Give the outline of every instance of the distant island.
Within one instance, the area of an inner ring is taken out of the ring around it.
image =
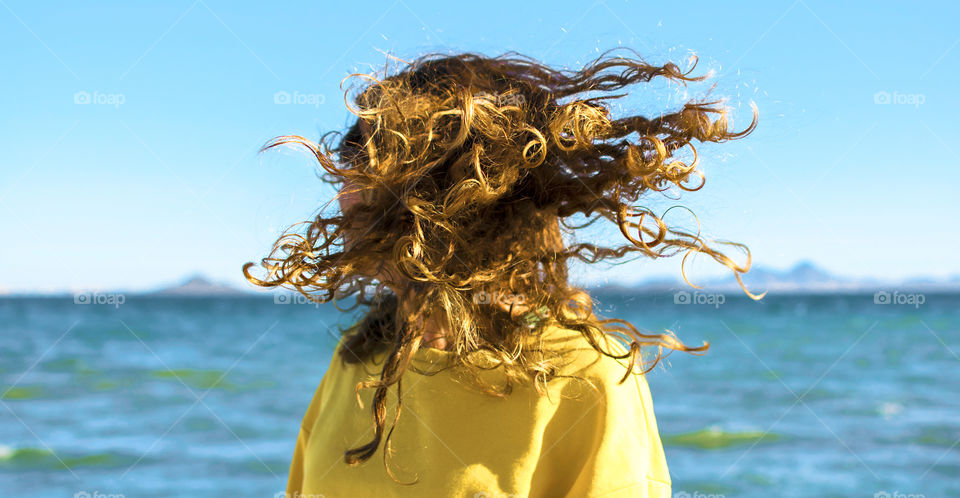
[[[182,283],[148,292],[142,294],[143,296],[156,297],[206,297],[221,296],[225,297],[236,296],[244,296],[257,295],[249,291],[236,288],[225,284],[213,282],[198,274],[187,279]]]

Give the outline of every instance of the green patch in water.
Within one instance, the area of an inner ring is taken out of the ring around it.
[[[937,426],[933,427],[924,427],[919,435],[908,439],[912,443],[927,446],[935,446],[952,448],[956,443],[956,434],[950,427],[944,426]]]
[[[0,387],[0,399],[7,400],[24,400],[33,399],[39,397],[43,394],[43,390],[37,386],[17,386],[13,387]]]
[[[100,391],[107,391],[116,389],[122,386],[123,384],[119,382],[107,379],[101,380],[94,383],[93,386],[94,389]]]
[[[129,458],[114,454],[108,453],[87,455],[60,457],[63,462],[61,466],[65,465],[70,468],[83,467],[116,467],[125,465]]]
[[[155,378],[165,379],[178,380],[196,389],[234,389],[236,386],[226,380],[224,372],[213,370],[176,369],[174,370],[157,370],[152,373]]]
[[[757,431],[733,432],[727,432],[715,427],[705,429],[688,433],[662,436],[662,442],[666,445],[689,447],[704,449],[721,449],[734,446],[774,442],[783,438],[776,434]]]
[[[268,379],[261,379],[245,384],[239,384],[229,381],[223,371],[213,370],[175,369],[173,370],[158,370],[152,372],[152,376],[156,378],[183,382],[192,388],[201,390],[218,389],[233,391],[245,391],[271,388],[276,387],[276,382]]]
[[[63,455],[57,454],[50,450],[42,448],[12,448],[0,445],[0,469],[7,468],[18,470],[37,469],[60,470],[74,469],[80,467],[117,467],[128,465],[133,461],[132,457],[109,453],[101,453],[85,455]]]

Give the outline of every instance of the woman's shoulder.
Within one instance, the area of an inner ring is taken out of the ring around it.
[[[629,347],[620,338],[601,332],[591,339],[583,332],[554,323],[546,325],[542,333],[543,349],[552,353],[558,360],[562,375],[581,377],[595,383],[607,385],[618,384],[624,377],[629,367]]]
[[[620,338],[601,332],[590,338],[583,332],[562,325],[554,320],[544,322],[532,341],[531,348],[538,351],[540,355],[532,355],[528,361],[533,361],[551,369],[557,376],[585,380],[597,387],[618,385],[627,373],[629,366],[629,346]],[[344,382],[351,382],[351,390],[356,382],[377,376],[384,360],[385,350],[363,361],[349,361],[352,354],[342,338],[334,349],[329,367],[322,383],[337,385]],[[420,347],[412,361],[415,373],[428,372],[432,373],[446,371],[452,375],[460,363],[456,359],[457,353],[428,347]],[[484,376],[499,379],[496,369],[488,371],[484,368]],[[433,377],[439,382],[447,376]],[[484,365],[482,358],[474,359]]]

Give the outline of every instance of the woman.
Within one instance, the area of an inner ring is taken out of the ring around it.
[[[297,145],[311,149],[331,182],[340,185],[340,211],[336,216],[317,215],[303,234],[285,233],[262,263],[267,275],[255,278],[248,262],[243,271],[251,282],[266,287],[289,286],[322,303],[354,294],[367,311],[361,320],[346,331],[303,419],[289,475],[287,496],[670,496],[670,480],[644,374],[656,365],[663,348],[700,353],[709,346],[688,347],[669,334],[644,334],[624,320],[596,316],[590,295],[568,283],[568,259],[592,263],[636,253],[654,258],[680,253],[704,253],[732,269],[738,279],[750,264],[740,265],[697,235],[668,227],[659,216],[637,204],[641,196],[669,190],[698,190],[704,178],[696,168],[695,142],[719,142],[744,136],[755,129],[757,114],[743,132],[731,131],[719,102],[688,102],[681,109],[654,117],[635,115],[614,118],[606,105],[628,87],[659,77],[682,83],[705,79],[671,64],[657,65],[607,52],[578,71],[561,71],[513,53],[491,58],[474,54],[424,55],[383,80],[367,74],[350,110],[358,118],[336,144],[322,146],[296,136],[279,137],[266,146]],[[616,224],[626,241],[614,247],[563,241],[581,226],[602,219]]]

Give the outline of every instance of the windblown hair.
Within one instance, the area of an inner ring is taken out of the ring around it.
[[[750,124],[742,131],[731,131],[722,101],[688,101],[680,109],[653,116],[612,116],[607,103],[627,95],[618,91],[662,77],[683,84],[707,78],[693,74],[696,58],[687,71],[674,64],[652,65],[631,50],[626,58],[608,51],[579,70],[558,70],[513,52],[498,56],[432,54],[415,59],[393,75],[353,75],[366,81],[347,108],[358,118],[345,133],[326,134],[318,144],[299,136],[281,136],[263,146],[300,145],[315,155],[326,180],[342,186],[341,195],[359,195],[364,202],[336,215],[316,215],[303,232],[287,231],[261,263],[267,275],[254,278],[248,262],[243,269],[247,280],[262,287],[287,286],[320,303],[355,295],[358,303],[370,307],[364,317],[347,331],[341,357],[348,362],[365,361],[378,351],[386,354],[379,378],[358,385],[356,390],[373,389],[373,440],[345,452],[346,463],[367,461],[390,436],[400,414],[402,376],[422,342],[424,316],[445,322],[458,367],[477,372],[491,361],[504,372],[507,384],[487,387],[492,394],[505,395],[518,383],[541,385],[558,375],[558,366],[538,348],[537,338],[547,321],[578,332],[599,352],[629,363],[624,377],[654,368],[664,349],[703,353],[709,346],[687,347],[670,333],[644,334],[624,319],[599,319],[589,293],[568,283],[568,262],[572,257],[587,263],[619,259],[634,253],[652,258],[703,253],[732,270],[737,279],[750,268],[749,250],[739,243],[706,241],[700,234],[670,227],[651,209],[638,204],[642,197],[671,190],[694,191],[703,187],[704,176],[697,168],[695,143],[721,142],[746,136],[758,123],[755,106]],[[616,225],[626,241],[611,248],[591,243],[564,244],[563,235],[603,219]],[[387,393],[395,385],[398,394],[396,418],[385,436]],[[719,249],[719,245],[745,252],[747,263],[740,265]],[[648,345],[658,352],[651,362],[640,353]],[[625,348],[610,349],[608,339],[616,338]]]

